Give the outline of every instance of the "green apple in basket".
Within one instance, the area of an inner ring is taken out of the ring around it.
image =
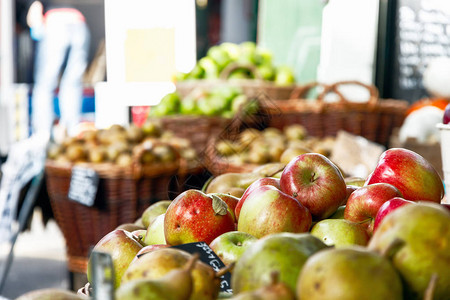
[[[257,68],[259,75],[260,73],[261,78],[265,80],[270,81],[274,80],[275,76],[275,69],[269,64],[263,64],[257,67]]]
[[[205,75],[205,70],[198,64],[196,64],[192,70],[188,73],[188,75],[186,79],[200,79],[204,77]]]
[[[222,112],[227,110],[227,105],[226,101],[222,97],[216,96],[209,96],[201,98],[200,98],[197,103],[200,110],[203,114],[207,116],[211,116],[220,115]]]
[[[202,58],[198,61],[198,65],[204,69],[205,73],[204,79],[215,79],[219,78],[219,67],[212,58],[206,56]]]
[[[282,86],[291,85],[295,83],[295,77],[292,69],[288,66],[281,66],[276,69],[275,79],[274,81],[276,85]]]
[[[209,57],[216,63],[220,70],[221,70],[232,61],[231,60],[229,53],[223,48],[219,46],[213,46],[208,50],[207,55]]]
[[[259,54],[256,49],[256,45],[254,42],[248,41],[240,44],[240,51],[241,51],[240,55],[237,60],[238,62],[243,63],[256,65],[257,64],[261,61],[261,58]]]
[[[197,115],[201,113],[197,105],[197,101],[195,97],[188,95],[181,101],[180,109],[180,113],[184,115]]]
[[[241,50],[238,44],[227,42],[225,42],[219,45],[219,47],[225,51],[227,53],[231,60],[235,61],[236,60],[239,58],[241,51]]]

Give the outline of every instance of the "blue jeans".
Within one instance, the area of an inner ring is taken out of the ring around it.
[[[82,78],[87,65],[90,36],[89,30],[87,26],[84,22],[61,22],[57,24],[52,23],[52,26],[46,26],[43,38],[38,42],[37,49],[35,67],[35,82],[32,97],[32,121],[33,133],[46,131],[50,135],[55,118],[53,103],[53,96],[59,80],[59,76],[67,55],[67,63],[62,75],[59,87],[60,124],[64,126],[68,131],[69,135],[73,135],[75,126],[80,122],[83,88]]]

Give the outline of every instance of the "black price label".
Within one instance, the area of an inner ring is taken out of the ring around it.
[[[210,266],[217,272],[221,269],[225,267],[225,265],[213,250],[204,242],[194,242],[196,243],[180,244],[182,245],[172,246],[172,248],[177,248],[183,250],[192,254],[197,253],[200,255],[199,258],[202,262]],[[232,273],[228,272],[221,276],[220,288],[221,292],[229,293],[232,294],[231,281],[231,274]]]
[[[98,188],[99,181],[99,177],[95,170],[89,168],[79,167],[73,167],[72,170],[70,183],[68,197],[69,199],[77,202],[87,206],[93,206],[96,196]]]

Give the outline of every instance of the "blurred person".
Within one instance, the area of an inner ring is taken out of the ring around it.
[[[80,122],[83,90],[83,75],[88,63],[88,55],[90,39],[90,33],[83,15],[80,11],[59,1],[50,1],[41,0],[37,1],[31,1],[27,16],[27,21],[32,38],[37,41],[37,45],[34,72],[34,86],[32,96],[32,133],[44,133],[52,135],[52,129],[55,118],[53,102],[54,92],[59,83],[59,99],[60,115],[59,126],[69,135],[74,135],[76,125]],[[63,71],[60,82],[59,80],[61,71]]]

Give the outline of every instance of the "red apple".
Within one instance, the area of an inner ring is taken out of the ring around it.
[[[373,172],[368,177],[366,184],[381,183],[381,182],[391,184],[398,188],[406,200],[417,201],[430,201],[440,203],[444,195],[444,187],[440,176],[429,162],[421,156],[413,151],[401,148],[392,148],[387,150],[381,155],[377,165]]]
[[[164,230],[166,242],[171,245],[177,245],[185,243],[197,242],[202,241],[209,244],[218,236],[226,232],[235,230],[234,218],[228,208],[227,204],[217,196],[213,195],[207,195],[201,191],[192,189],[184,192],[175,198],[167,209],[164,221]]]
[[[373,231],[373,221],[380,207],[387,201],[395,197],[402,197],[401,192],[393,185],[385,183],[376,183],[378,184],[373,184],[362,187],[352,193],[348,199],[344,213],[344,218],[350,221],[357,222],[361,222],[368,221],[364,224],[368,229],[369,234]]]
[[[377,228],[380,223],[386,216],[387,215],[399,207],[403,206],[403,205],[407,204],[416,203],[414,202],[409,200],[405,200],[404,198],[399,197],[395,197],[391,199],[382,204],[377,213],[374,222],[373,231],[375,232]]]
[[[306,153],[295,158],[286,166],[281,176],[280,181],[281,190],[285,193],[299,200],[311,213],[316,220],[324,219],[332,215],[346,198],[346,184],[340,171],[335,164],[323,155],[315,153]]]
[[[261,186],[270,185],[280,189],[280,179],[272,177],[265,177],[260,179],[259,179],[254,182],[246,189],[235,209],[235,215],[237,220],[239,219],[240,211],[242,206],[249,194],[257,188]]]
[[[298,200],[284,193],[275,187],[267,185],[256,188],[247,198],[245,202],[242,206],[238,223],[238,231],[246,232],[258,238],[265,236],[272,233],[285,232],[292,232],[294,233],[307,232],[311,226],[312,222],[312,218],[310,213],[306,207],[301,204]]]
[[[238,197],[229,194],[219,193],[213,193],[210,195],[215,195],[222,199],[227,205],[229,209],[235,220],[235,222],[237,222],[237,218],[235,216],[235,209],[237,205],[240,200]]]

